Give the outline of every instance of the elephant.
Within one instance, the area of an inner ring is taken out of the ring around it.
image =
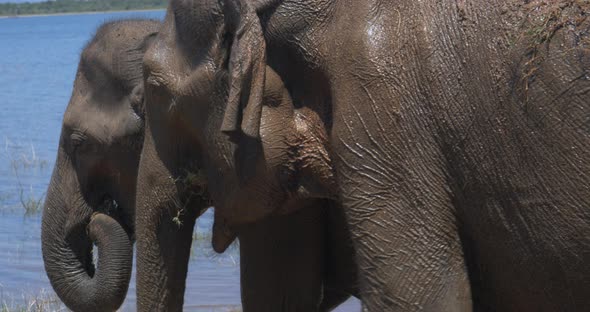
[[[64,115],[56,162],[48,188],[42,219],[42,251],[45,269],[54,290],[67,307],[74,311],[116,311],[124,301],[131,277],[134,234],[135,194],[137,172],[144,133],[143,82],[142,60],[161,23],[157,20],[120,20],[106,23],[99,27],[95,35],[82,51],[70,100]],[[98,262],[93,264],[93,243],[98,247]]]
[[[240,244],[240,257],[242,305],[244,311],[329,311],[351,296],[358,296],[354,252],[342,210],[330,196],[319,196],[312,198],[303,197],[281,202],[280,208],[285,214],[268,215],[248,223],[227,225],[216,207],[212,243],[214,250],[221,253],[238,237]],[[208,123],[218,112],[209,110],[190,111],[189,97],[177,97],[173,107],[146,104],[146,133],[138,171],[136,230],[137,236],[137,272],[147,272],[137,276],[138,311],[182,311],[191,240],[195,221],[210,204],[210,185],[207,172],[203,172],[206,151],[199,148],[201,140],[214,139],[196,135],[189,129],[192,122]],[[276,116],[277,123],[289,120],[282,117],[283,113],[297,114],[297,122],[280,134],[290,137],[289,145],[302,143],[307,149],[321,149],[325,136],[321,128],[314,128],[311,122],[318,116],[309,110],[295,111],[287,91],[280,77],[267,67],[268,73],[264,102],[275,109],[266,111],[269,117]],[[293,177],[288,170],[296,170],[301,174],[298,178],[299,191],[311,194],[330,194],[334,188],[329,158],[315,160],[299,152],[300,161],[291,163],[294,167],[283,172],[274,172],[289,181]],[[146,100],[154,101],[169,94],[160,84],[166,78],[153,73],[144,81]],[[166,31],[171,26],[164,24],[153,44],[159,45],[172,39]],[[173,62],[178,58],[156,50],[154,55],[144,57],[144,68],[149,57],[156,57],[165,62]],[[272,211],[275,203],[252,200],[252,205]],[[318,179],[304,176],[306,172],[323,172],[324,178]],[[212,93],[206,96],[213,101],[218,95]],[[244,154],[247,158],[251,151],[246,149]],[[252,168],[243,168],[245,175]],[[277,154],[277,161],[281,161],[283,156]],[[200,88],[197,84],[187,88]],[[167,113],[158,111],[163,108]]]
[[[580,311],[586,309],[590,283],[590,161],[590,102],[587,95],[590,85],[590,5],[587,1],[497,0],[447,1],[425,0],[212,0],[190,1],[171,0],[160,36],[144,56],[147,118],[146,136],[139,173],[147,178],[183,169],[190,160],[202,173],[217,215],[213,241],[221,250],[232,237],[232,230],[280,213],[289,201],[329,199],[342,208],[353,245],[363,311]],[[159,235],[138,239],[138,253],[146,257],[138,263],[138,294],[140,302],[151,294],[170,295],[167,286],[153,282],[167,277],[166,242],[182,236],[162,226]],[[152,194],[162,188],[158,185],[146,185],[138,199],[138,225],[153,229],[164,213]],[[275,76],[281,78],[291,105],[264,101]],[[289,134],[314,130],[316,140],[293,141]],[[183,160],[165,155],[173,149],[191,157]],[[183,138],[173,135],[180,127]]]
[[[73,311],[115,311],[122,303],[128,288],[132,263],[132,245],[135,233],[134,225],[135,193],[139,158],[143,143],[145,113],[143,105],[142,56],[156,36],[160,23],[152,20],[122,20],[103,24],[83,51],[74,86],[74,92],[65,113],[57,160],[44,209],[42,235],[44,261],[50,281],[61,300]],[[344,270],[354,268],[353,264],[343,267],[341,260],[323,270],[325,261],[351,253],[350,243],[326,245],[318,236],[337,241],[347,241],[341,214],[327,201],[307,202],[302,206],[322,206],[323,211],[316,207],[302,209],[297,220],[281,218],[260,222],[259,226],[242,230],[241,240],[242,282],[245,286],[244,307],[266,305],[271,311],[283,302],[269,303],[268,292],[277,293],[275,288],[263,289],[255,284],[264,275],[270,282],[263,286],[285,288],[303,275],[322,284],[326,299],[322,303],[327,308],[343,301],[356,291],[354,284],[345,280],[355,274]],[[92,258],[92,243],[98,246],[99,257],[95,268]],[[301,280],[299,291],[307,291],[308,280]],[[205,193],[201,193],[197,196],[200,203],[208,204]],[[299,231],[301,221],[308,225],[309,231]],[[199,176],[190,176],[183,182],[198,181]],[[321,276],[329,276],[329,284],[322,280]],[[283,273],[286,266],[296,270]],[[319,251],[315,254],[309,252],[312,247]],[[334,229],[324,235],[326,228]],[[348,288],[341,286],[344,279]],[[266,237],[268,243],[260,243]],[[263,257],[261,253],[273,253]],[[271,270],[278,263],[283,264]],[[289,246],[280,242],[288,241]]]

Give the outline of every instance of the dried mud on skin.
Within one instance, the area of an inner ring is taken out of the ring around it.
[[[529,89],[534,82],[540,69],[545,63],[553,58],[566,58],[579,62],[578,66],[582,69],[581,77],[590,75],[588,72],[590,67],[590,0],[580,0],[560,1],[550,0],[538,1],[526,1],[518,6],[515,11],[523,12],[520,25],[510,41],[511,45],[517,48],[521,58],[516,75],[516,88],[526,104],[529,100]]]

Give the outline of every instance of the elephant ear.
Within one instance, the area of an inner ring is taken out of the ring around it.
[[[221,127],[221,131],[235,138],[236,134],[243,134],[257,140],[260,136],[260,126],[264,85],[265,81],[266,47],[261,25],[258,17],[251,5],[242,0],[227,0],[223,2],[224,8],[225,22],[231,36],[232,40],[229,56],[229,93],[225,112]]]
[[[134,113],[142,120],[145,120],[145,111],[144,92],[145,94],[143,82],[140,82],[139,84],[135,86],[131,92],[130,99],[131,108],[132,108]]]
[[[137,83],[133,88],[130,94],[130,103],[132,108],[135,113],[141,120],[145,120],[145,90],[143,80],[143,68],[140,74],[142,75],[137,79],[130,79]],[[137,54],[133,57],[139,58],[139,64],[143,67],[143,62],[143,57],[148,49],[150,48],[154,41],[158,33],[154,32],[149,34],[142,40],[137,48],[130,50],[135,53],[128,52],[127,54]]]

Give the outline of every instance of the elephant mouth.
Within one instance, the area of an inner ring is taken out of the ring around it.
[[[120,214],[119,203],[109,194],[104,194],[101,198],[98,205],[97,206],[97,211],[105,214],[110,216],[114,216]]]
[[[129,231],[128,227],[123,220],[122,210],[117,200],[116,200],[109,194],[104,194],[98,197],[99,198],[93,206],[94,207],[93,212],[83,224],[85,228],[86,237],[88,238],[87,242],[91,244],[90,248],[86,248],[78,251],[81,262],[89,277],[93,278],[97,269],[99,251],[97,241],[93,239],[89,239],[93,230],[92,222],[99,216],[107,216],[117,222],[125,232],[129,234],[129,239],[132,243],[134,241],[133,232]],[[68,238],[76,237],[80,237],[80,232],[72,231],[75,233],[68,233]]]
[[[95,205],[94,214],[100,213],[108,216],[112,218],[118,222],[129,236],[131,241],[135,241],[135,234],[133,229],[131,225],[132,221],[129,216],[125,214],[126,207],[122,206],[119,201],[115,199],[115,197],[107,193],[106,193],[99,197],[98,204]]]

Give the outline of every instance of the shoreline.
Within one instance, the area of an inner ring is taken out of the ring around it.
[[[138,9],[122,10],[100,11],[94,11],[72,12],[55,13],[33,14],[11,15],[0,15],[0,19],[28,18],[33,17],[42,17],[57,16],[80,15],[88,15],[97,14],[112,13],[135,12],[140,12],[161,11],[165,11],[167,8],[160,8],[156,9]]]

